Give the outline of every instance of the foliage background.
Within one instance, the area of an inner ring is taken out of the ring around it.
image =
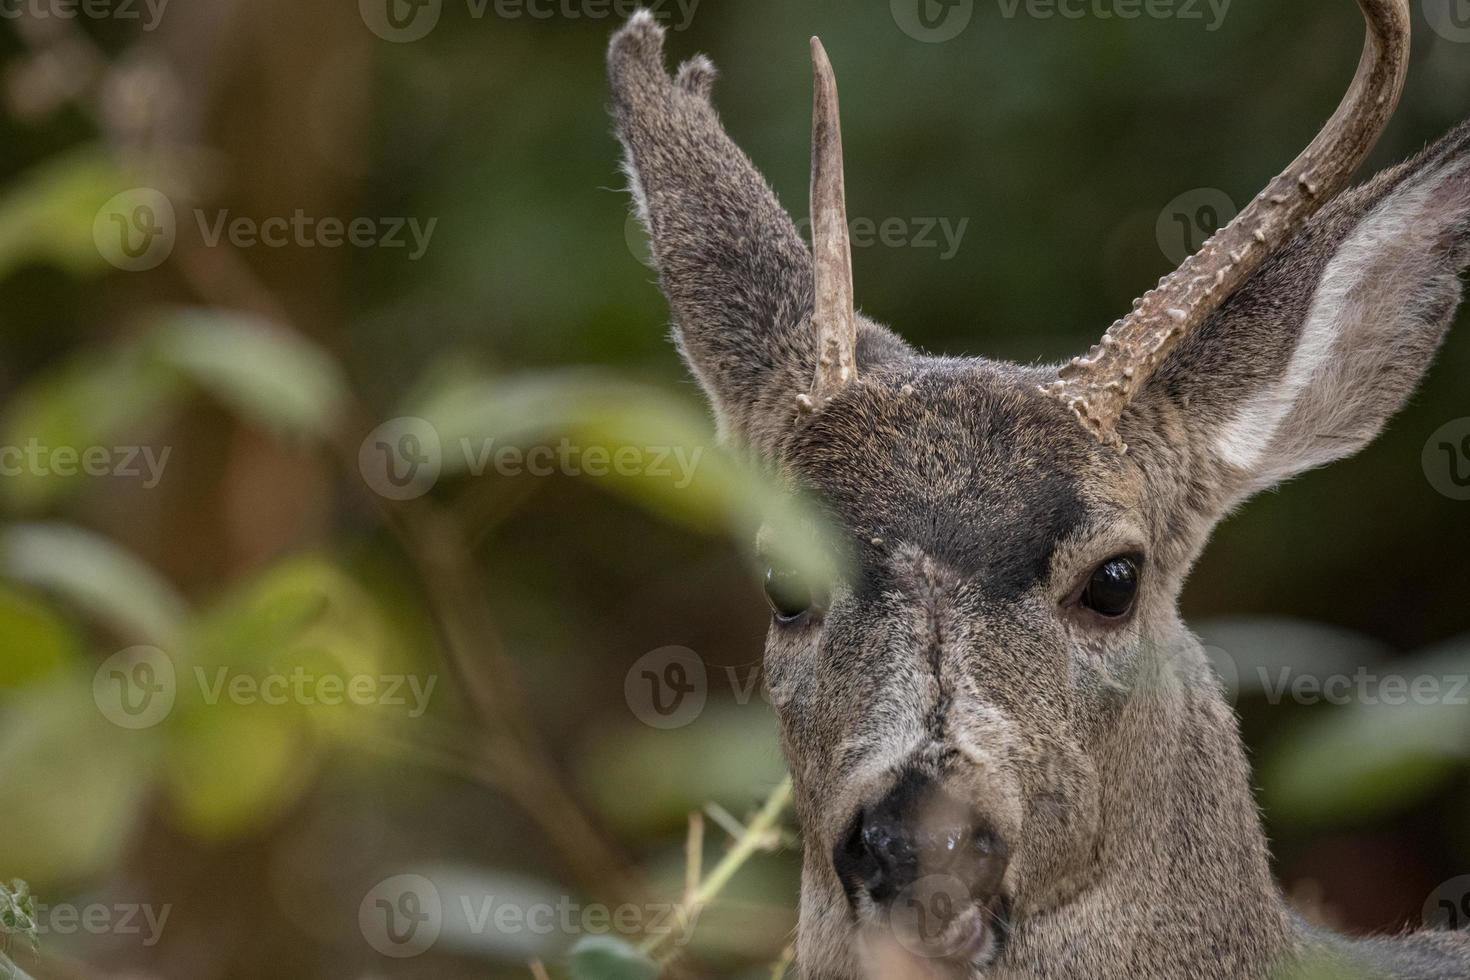
[[[374,883],[401,871],[429,875],[447,895],[677,898],[685,884],[687,815],[711,801],[740,817],[757,807],[783,775],[769,709],[752,689],[767,613],[746,554],[749,502],[719,465],[684,492],[637,482],[448,474],[425,500],[399,508],[374,497],[354,465],[360,440],[381,421],[414,413],[478,438],[705,444],[705,411],[664,337],[667,314],[628,216],[607,116],[601,53],[614,23],[597,5],[564,4],[543,20],[447,3],[436,31],[410,45],[381,41],[349,2],[177,0],[152,32],[120,19],[8,18],[0,29],[5,105],[0,124],[0,444],[170,447],[164,480],[5,476],[0,489],[0,879],[27,878],[39,902],[170,905],[160,943],[144,948],[135,935],[42,934],[33,976],[524,977],[537,956],[559,975],[568,937],[455,935],[415,959],[383,958],[363,940],[357,908]],[[961,35],[937,45],[909,37],[883,3],[704,0],[669,42],[672,58],[707,51],[724,72],[715,93],[726,124],[798,215],[806,208],[810,33],[823,36],[842,81],[851,215],[968,221],[959,250],[873,245],[854,255],[861,304],[926,349],[1033,361],[1075,354],[1169,266],[1156,229],[1171,200],[1206,187],[1243,203],[1310,138],[1335,105],[1358,58],[1361,24],[1349,0],[1236,1],[1216,31],[1195,20],[1005,17],[1006,4],[981,2]],[[1367,662],[1442,658],[1443,671],[1470,671],[1470,504],[1437,493],[1420,462],[1432,432],[1469,412],[1470,332],[1461,324],[1411,408],[1364,454],[1253,502],[1224,526],[1184,595],[1186,617],[1236,661],[1348,672]],[[1469,713],[1272,704],[1247,685],[1238,698],[1284,883],[1313,914],[1355,929],[1394,929],[1414,922],[1439,884],[1470,872]],[[163,725],[133,733],[106,723],[89,693],[103,660],[139,642],[163,647],[182,665],[433,675],[440,680],[429,713],[217,706],[182,697]],[[685,969],[692,975],[768,975],[794,924],[796,846],[768,840],[704,914]],[[189,211],[264,219],[282,215],[438,219],[422,260],[393,249],[204,247]],[[1414,66],[1404,104],[1372,164],[1403,159],[1470,113],[1470,45],[1430,29],[1416,0]],[[137,185],[164,189],[181,214],[175,255],[150,272],[119,272],[92,241],[99,207]],[[658,732],[629,711],[623,681],[638,657],[669,644],[692,648],[709,666],[710,704],[691,726]],[[706,867],[725,852],[724,832],[708,825]]]

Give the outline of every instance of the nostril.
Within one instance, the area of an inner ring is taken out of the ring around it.
[[[863,811],[855,817],[842,841],[833,852],[833,865],[850,903],[854,901],[859,890],[864,890],[870,893],[881,884],[881,867],[866,844],[867,812]]]
[[[928,784],[917,787],[905,781],[878,804],[856,815],[832,853],[833,865],[849,901],[855,904],[860,893],[866,893],[876,904],[887,905],[925,876],[940,875],[954,879],[954,887],[964,889],[977,903],[988,904],[999,895],[1008,862],[1007,844],[967,807]]]

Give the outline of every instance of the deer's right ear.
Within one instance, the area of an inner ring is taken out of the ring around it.
[[[770,452],[797,416],[797,395],[810,390],[817,364],[812,257],[794,224],[754,165],[726,134],[709,99],[715,69],[702,55],[685,62],[673,78],[664,70],[663,29],[647,11],[640,11],[612,38],[608,58],[617,136],[625,149],[625,168],[637,212],[649,234],[662,288],[672,308],[675,339],[683,356],[714,406],[721,433]]]

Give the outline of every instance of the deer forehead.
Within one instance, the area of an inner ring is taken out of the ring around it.
[[[1033,372],[1009,365],[938,359],[910,371],[869,377],[848,388],[796,432],[783,455],[792,471],[823,500],[847,537],[857,545],[864,580],[876,586],[891,585],[907,591],[926,577],[916,555],[931,560],[943,572],[996,598],[1016,599],[1047,579],[1058,547],[1102,534],[1136,503],[1138,482],[1134,461],[1106,450],[1079,429],[1063,407],[1038,393]]]

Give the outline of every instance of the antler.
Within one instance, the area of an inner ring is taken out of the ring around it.
[[[810,394],[799,398],[799,407],[806,413],[822,406],[838,389],[856,378],[856,332],[850,243],[846,215],[842,151],[837,86],[830,61],[818,37],[811,38],[814,78],[814,88],[810,206],[812,230],[814,301],[812,320],[817,330],[818,362]]]
[[[1273,251],[1291,239],[1312,216],[1344,188],[1377,141],[1398,103],[1407,71],[1410,34],[1409,0],[1358,0],[1368,24],[1365,49],[1353,83],[1338,110],[1306,150],[1245,209],[1172,274],[1134,304],[1133,311],[1110,328],[1097,346],[1059,371],[1058,379],[1041,390],[1070,407],[1085,427],[1103,443],[1126,452],[1115,430],[1119,419],[1140,388],[1177,344],[1196,329],[1260,268]]]

